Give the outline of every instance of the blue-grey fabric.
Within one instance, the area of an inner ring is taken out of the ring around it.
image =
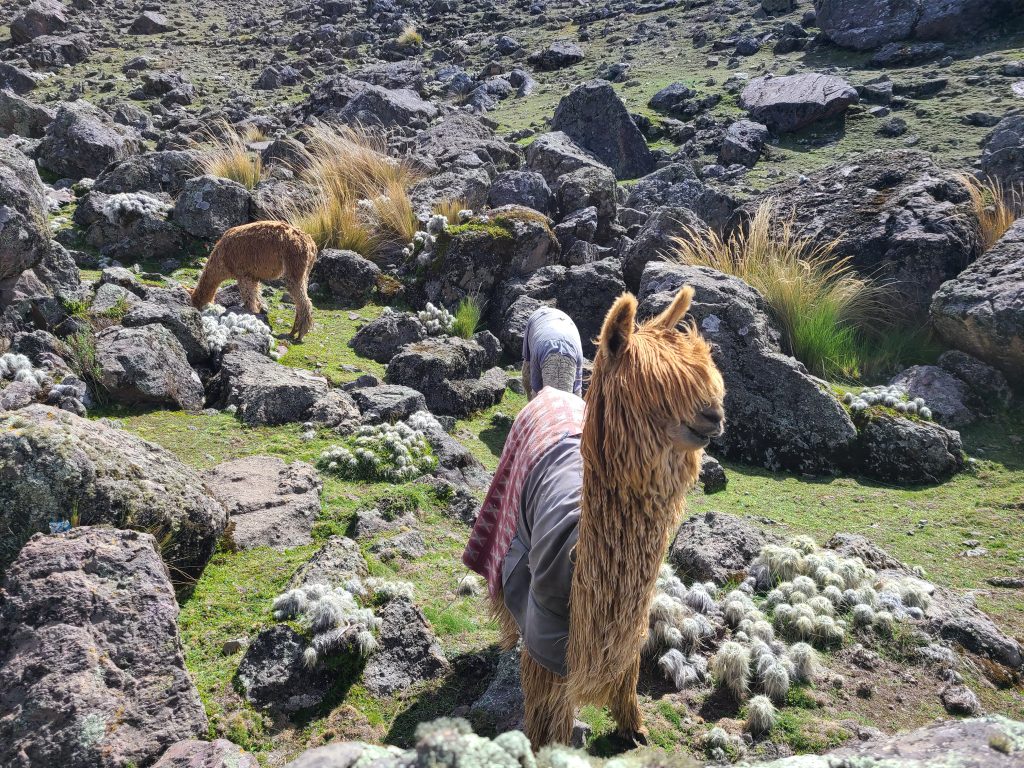
[[[576,375],[572,393],[582,395],[583,353],[579,331],[569,316],[560,310],[550,307],[541,307],[530,316],[523,337],[523,360],[529,364],[530,384],[532,392],[539,392],[544,386],[541,369],[545,359],[552,354],[559,354],[573,359],[576,363]]]
[[[569,601],[573,568],[573,550],[577,541],[583,469],[579,436],[564,438],[549,449],[527,476],[522,493],[517,530],[503,563],[503,599],[516,621],[527,650],[532,658],[547,669],[564,677],[567,673],[566,657],[569,629]]]

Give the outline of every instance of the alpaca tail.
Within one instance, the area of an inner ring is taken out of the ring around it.
[[[200,309],[211,303],[214,299],[217,291],[222,282],[231,276],[225,266],[222,251],[223,238],[214,246],[206,263],[195,288],[191,293],[193,306]]]

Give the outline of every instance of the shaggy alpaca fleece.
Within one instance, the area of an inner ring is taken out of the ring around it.
[[[526,731],[535,747],[554,741],[566,743],[571,736],[574,708],[581,703],[607,704],[622,734],[639,734],[643,728],[636,691],[641,655],[649,623],[649,608],[670,535],[682,514],[684,495],[697,481],[702,449],[689,429],[710,406],[720,414],[725,389],[707,344],[692,325],[677,327],[688,309],[694,290],[685,286],[662,314],[636,328],[636,299],[628,293],[618,299],[608,313],[601,330],[586,406],[581,445],[583,471],[576,561],[571,581],[567,678],[551,673],[525,652],[521,656],[521,674],[526,703]],[[517,628],[499,594],[493,603],[506,642],[514,641]]]
[[[221,283],[230,278],[236,279],[246,310],[255,315],[266,309],[260,300],[259,283],[283,277],[288,292],[295,304],[296,313],[291,335],[298,340],[302,339],[312,326],[312,304],[307,293],[308,278],[317,255],[317,246],[310,236],[293,226],[283,221],[261,221],[228,229],[214,247],[192,294],[192,302],[195,307],[201,308],[212,302]]]

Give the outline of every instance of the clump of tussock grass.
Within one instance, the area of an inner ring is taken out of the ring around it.
[[[396,43],[402,47],[411,48],[420,48],[423,44],[423,35],[412,25],[406,25],[396,39]]]
[[[480,325],[482,316],[482,307],[480,302],[475,296],[467,296],[462,299],[457,306],[451,331],[453,335],[466,339],[471,338],[476,332]]]
[[[777,711],[771,700],[767,696],[759,695],[754,697],[748,702],[745,729],[756,736],[768,733],[775,727],[777,720]]]
[[[780,660],[763,658],[763,663],[758,666],[758,682],[763,693],[773,701],[784,702],[790,687],[790,676],[786,667]]]
[[[432,210],[432,214],[444,216],[450,226],[455,226],[464,223],[465,215],[467,212],[471,213],[467,203],[464,199],[447,199],[435,204]]]
[[[806,643],[800,642],[790,646],[787,655],[793,666],[794,678],[797,682],[804,683],[812,682],[818,673],[818,656],[813,647]]]
[[[987,251],[997,243],[1020,215],[1024,214],[1024,197],[1020,189],[1014,188],[1007,189],[999,179],[990,178],[980,179],[968,174],[960,174],[959,178],[967,189],[972,209],[978,221],[983,250]]]
[[[264,170],[261,156],[248,148],[253,127],[240,131],[225,121],[206,131],[205,147],[200,154],[199,164],[203,173],[235,181],[248,189],[253,189],[262,179]]]
[[[879,318],[892,315],[886,305],[887,287],[879,281],[858,275],[849,258],[839,256],[840,240],[822,241],[806,235],[797,226],[794,213],[780,215],[777,201],[770,197],[762,202],[746,224],[724,238],[711,228],[700,230],[685,226],[674,240],[673,258],[680,263],[706,266],[742,279],[760,292],[781,329],[788,351],[817,376],[857,377],[860,369],[863,333],[879,326]]]
[[[359,127],[321,124],[307,128],[307,141],[301,167],[293,170],[314,191],[310,199],[286,204],[281,213],[288,221],[309,234],[320,248],[349,249],[371,258],[384,246],[405,243],[412,239],[418,225],[407,190],[420,178],[420,174],[406,161],[389,156],[386,140]]]
[[[750,672],[750,652],[746,646],[734,641],[727,641],[722,644],[714,658],[712,666],[712,670],[718,684],[726,689],[738,700],[744,699],[749,692]]]

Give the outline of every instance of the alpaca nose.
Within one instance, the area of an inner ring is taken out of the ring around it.
[[[717,404],[705,407],[702,411],[698,413],[694,427],[696,431],[707,437],[718,437],[724,432],[724,410],[720,404]]]

